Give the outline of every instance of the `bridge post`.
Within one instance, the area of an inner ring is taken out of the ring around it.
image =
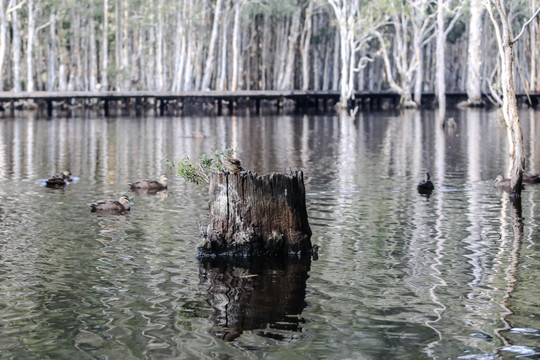
[[[222,116],[222,100],[223,99],[219,98],[215,101],[217,101],[217,114],[218,116]]]
[[[104,113],[105,117],[109,117],[109,102],[106,98],[104,101]]]
[[[53,113],[53,104],[52,100],[48,99],[50,100],[47,100],[47,113],[48,117],[51,117]]]

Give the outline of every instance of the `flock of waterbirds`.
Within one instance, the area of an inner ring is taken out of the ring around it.
[[[130,206],[134,205],[127,195],[122,195],[118,200],[112,199],[102,200],[89,204],[92,212],[96,212],[118,214],[124,214],[130,211]],[[133,182],[134,183],[128,183],[132,191],[149,193],[150,194],[167,189],[168,183],[168,179],[166,175],[161,175],[157,180],[145,179]],[[45,181],[45,186],[51,188],[58,189],[63,188],[77,179],[69,170],[65,170],[60,173],[54,175]]]

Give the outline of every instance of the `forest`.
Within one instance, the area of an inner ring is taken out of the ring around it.
[[[341,91],[342,98],[347,98],[355,91],[393,91],[399,93],[403,104],[421,104],[423,92],[466,92],[473,102],[486,93],[496,102],[502,96],[500,87],[501,67],[495,34],[484,0],[135,0],[0,0],[0,91],[146,91],[251,90],[284,90]],[[539,20],[533,16],[540,3],[536,0],[511,0],[507,14],[514,32],[526,31],[514,45],[515,87],[517,92],[537,92],[540,88],[540,63],[537,59],[540,47]]]

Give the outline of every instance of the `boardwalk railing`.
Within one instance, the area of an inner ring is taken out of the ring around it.
[[[248,101],[254,103],[256,112],[260,112],[261,101],[275,101],[278,109],[283,106],[284,100],[291,100],[297,108],[317,108],[321,106],[324,110],[340,101],[340,93],[336,91],[266,91],[258,90],[252,91],[242,90],[233,92],[223,91],[190,91],[180,92],[136,91],[100,92],[70,91],[66,92],[48,92],[44,91],[32,92],[0,92],[0,105],[4,106],[10,104],[13,109],[17,102],[32,100],[40,104],[46,104],[48,114],[52,115],[54,102],[71,102],[79,100],[88,100],[95,99],[102,103],[105,115],[109,115],[109,101],[119,101],[134,100],[135,106],[143,106],[144,102],[151,100],[162,116],[165,112],[169,103],[174,102],[180,105],[181,109],[186,101],[201,101],[212,102],[216,105],[218,114],[222,113],[222,105],[225,101],[231,113],[236,103]],[[399,105],[400,95],[394,92],[356,92],[354,100],[349,104],[353,107],[358,106],[363,109],[380,109],[386,107],[395,107]],[[535,108],[538,104],[540,99],[540,92],[531,94],[517,94],[518,100],[523,103],[528,103]],[[466,93],[455,92],[446,94],[448,104],[456,104],[467,99]],[[434,93],[423,93],[423,104],[432,104],[436,97]]]

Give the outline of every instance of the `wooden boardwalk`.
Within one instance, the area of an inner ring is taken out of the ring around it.
[[[281,108],[286,100],[291,100],[296,108],[317,108],[325,111],[339,101],[340,93],[336,91],[249,91],[242,90],[237,92],[217,91],[169,92],[145,91],[104,92],[87,92],[81,91],[59,92],[0,92],[0,104],[3,109],[9,107],[14,108],[18,102],[32,100],[40,106],[46,107],[48,114],[52,115],[54,103],[81,103],[86,104],[88,99],[101,103],[106,116],[109,116],[109,102],[131,102],[135,108],[142,107],[149,102],[163,116],[171,103],[177,108],[183,109],[185,103],[199,104],[206,103],[211,103],[215,105],[217,113],[221,115],[224,103],[228,108],[230,114],[238,104],[253,104],[256,113],[260,113],[262,101],[274,102],[277,109]],[[375,110],[399,106],[400,95],[394,92],[356,92],[352,107],[358,106],[363,110]],[[532,94],[517,94],[519,102],[529,104],[535,108],[540,101],[540,93]],[[452,105],[467,99],[466,93],[446,93],[448,105]],[[433,93],[423,93],[423,104],[432,104],[437,96]]]

